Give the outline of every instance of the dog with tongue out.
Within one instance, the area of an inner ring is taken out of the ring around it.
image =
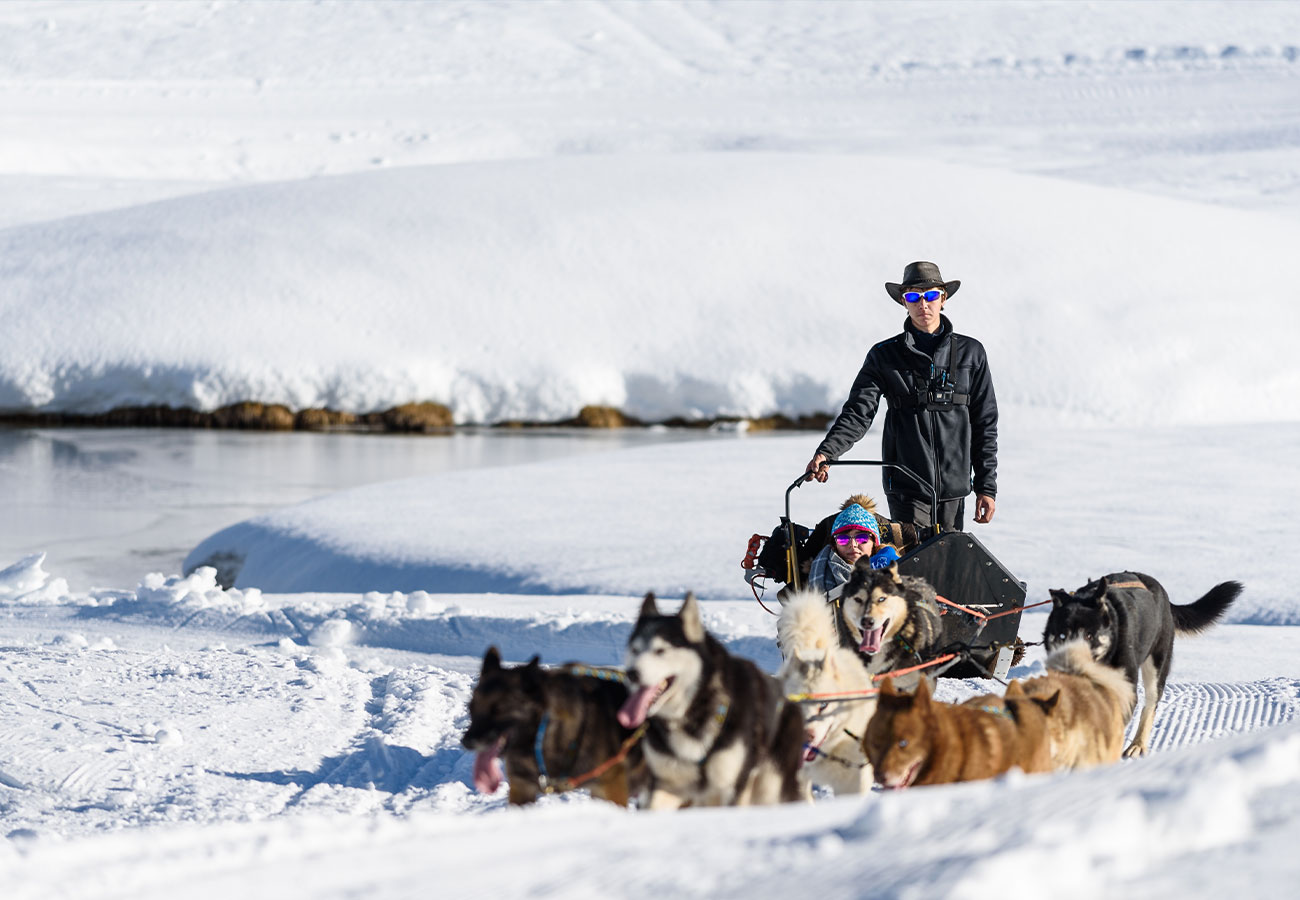
[[[841,640],[847,646],[857,650],[872,675],[914,666],[937,656],[943,633],[942,622],[934,588],[924,578],[900,575],[896,563],[884,569],[875,569],[863,558],[855,566],[839,599]],[[915,672],[895,678],[895,685],[903,689],[911,690],[922,676]]]
[[[799,705],[786,700],[779,683],[750,661],[732,655],[703,627],[698,600],[690,593],[676,614],[660,614],[653,594],[647,594],[628,642],[625,665],[630,694],[618,712],[618,722],[626,729],[646,727],[642,748],[649,778],[649,809],[674,809],[686,806],[753,805],[811,799],[810,788],[799,776],[805,723]]]
[[[552,669],[542,667],[536,655],[526,665],[503,667],[499,650],[491,646],[485,654],[480,674],[469,699],[469,723],[462,737],[463,746],[474,753],[473,782],[479,793],[494,794],[505,779],[509,784],[508,801],[516,805],[532,803],[542,794],[585,788],[595,797],[625,806],[645,791],[644,765],[638,746],[632,745],[624,757],[618,754],[631,734],[617,723],[617,712],[625,703],[629,692],[621,682],[579,664]]]

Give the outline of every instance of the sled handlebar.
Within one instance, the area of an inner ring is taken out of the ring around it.
[[[931,517],[931,527],[937,531],[938,527],[938,508],[937,491],[934,486],[904,465],[880,460],[828,460],[822,464],[828,466],[874,466],[894,469],[913,479],[916,483],[922,485],[930,493]],[[785,495],[785,516],[784,521],[788,530],[788,552],[791,557],[788,562],[794,580],[793,585],[798,588],[799,572],[794,556],[794,548],[797,544],[795,538],[793,521],[791,517],[791,493],[812,478],[812,473],[805,472],[787,488]]]
[[[882,460],[827,460],[821,465],[828,466],[873,466],[895,469],[914,480],[918,484],[924,487],[930,495],[931,511],[931,519],[933,524],[937,524],[938,512],[937,492],[935,487],[908,467],[899,463],[886,462]],[[812,479],[812,473],[806,472],[790,485],[786,492],[786,517],[790,517],[790,498],[793,491]]]

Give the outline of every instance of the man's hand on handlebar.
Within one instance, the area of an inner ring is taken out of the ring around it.
[[[818,453],[808,462],[806,469],[807,479],[815,479],[819,482],[824,483],[827,481],[829,473],[828,459],[824,454]]]

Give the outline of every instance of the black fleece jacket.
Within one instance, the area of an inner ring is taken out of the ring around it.
[[[908,319],[901,334],[872,346],[853,384],[848,399],[816,452],[836,460],[864,435],[872,423],[882,396],[888,400],[882,440],[883,461],[903,464],[936,486],[940,501],[963,498],[973,489],[978,493],[996,497],[997,407],[985,351],[978,340],[954,333],[949,319],[943,315],[931,355],[917,348],[917,335],[921,334]],[[928,490],[900,472],[884,469],[884,491],[929,501]],[[945,373],[959,402],[947,405],[931,402],[917,406],[918,391],[925,391]]]

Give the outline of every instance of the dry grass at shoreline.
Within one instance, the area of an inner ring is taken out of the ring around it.
[[[779,415],[754,418],[726,417],[711,419],[688,419],[679,417],[653,422],[642,420],[611,406],[585,406],[572,418],[556,421],[531,421],[515,420],[493,423],[456,423],[449,407],[433,402],[408,403],[379,412],[357,413],[320,408],[293,411],[284,405],[246,401],[207,411],[157,405],[119,408],[99,413],[37,412],[0,413],[0,427],[95,427],[118,428],[142,427],[238,430],[447,434],[459,429],[488,427],[522,429],[556,427],[607,429],[660,426],[676,428],[706,428],[719,426],[756,431],[787,430],[825,430],[833,416],[817,412],[795,418]]]

